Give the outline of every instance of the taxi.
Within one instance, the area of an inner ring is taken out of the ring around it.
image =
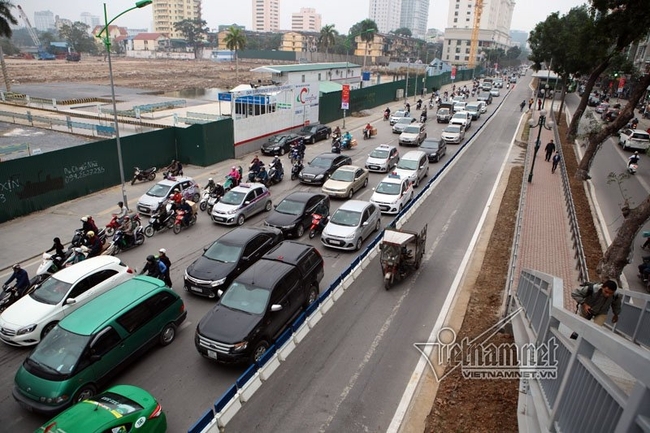
[[[370,171],[381,172],[387,172],[397,165],[400,156],[398,149],[394,146],[386,144],[381,144],[370,153],[365,163],[365,167]]]
[[[375,204],[379,207],[381,212],[387,214],[397,214],[404,208],[413,197],[414,192],[412,183],[408,176],[401,176],[393,172],[387,176],[377,185],[371,198],[370,202]]]

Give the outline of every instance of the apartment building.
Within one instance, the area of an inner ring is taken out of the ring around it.
[[[280,0],[252,0],[252,27],[253,31],[264,32],[277,32],[280,28]]]
[[[38,11],[34,12],[34,26],[37,30],[45,32],[51,30],[55,28],[55,18],[53,12],[48,10],[44,11]]]
[[[153,32],[164,34],[173,39],[180,39],[184,37],[182,33],[176,31],[173,24],[187,19],[192,20],[201,19],[201,0],[153,0],[152,8],[153,18]]]
[[[303,31],[320,32],[322,26],[321,19],[321,15],[317,13],[314,8],[301,8],[300,12],[292,13],[292,17],[291,28],[292,31]]]
[[[400,27],[401,5],[401,0],[370,0],[368,17],[376,23],[380,33],[387,33]]]
[[[419,39],[424,39],[426,35],[429,9],[429,0],[402,0],[400,18],[400,23],[399,27],[404,28],[402,27],[408,28],[411,32],[413,37]]]

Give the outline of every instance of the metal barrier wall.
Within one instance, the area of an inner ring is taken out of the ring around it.
[[[538,368],[554,366],[555,377],[536,377],[521,379],[518,414],[520,431],[603,432],[650,432],[650,354],[648,350],[614,334],[605,327],[600,327],[563,308],[563,280],[553,276],[532,270],[522,270],[516,296],[517,303],[523,308],[523,314],[518,314],[513,322],[513,328],[518,348],[525,344],[534,344],[536,348],[544,347],[550,348],[543,358],[538,356]],[[637,308],[636,324],[647,323],[649,297],[645,295],[632,296],[626,291],[625,296],[636,300],[643,299],[643,308]],[[621,314],[621,319],[627,314],[632,315],[632,307],[626,306]],[[573,331],[579,335],[575,340],[568,338]],[[636,319],[631,315],[631,323]]]

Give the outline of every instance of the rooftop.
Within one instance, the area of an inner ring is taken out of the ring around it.
[[[252,69],[251,72],[274,73],[279,74],[293,72],[302,72],[322,70],[348,68],[360,67],[360,65],[347,62],[336,62],[334,63],[316,63],[302,64],[280,65],[274,65],[264,66]]]

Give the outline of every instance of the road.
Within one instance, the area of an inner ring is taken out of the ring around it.
[[[436,182],[434,192],[407,226],[414,228],[429,224],[426,265],[412,278],[388,292],[384,291],[378,264],[372,264],[363,277],[363,286],[354,285],[326,316],[289,360],[235,420],[235,431],[267,430],[280,426],[282,431],[319,430],[375,430],[387,427],[419,355],[411,344],[426,340],[465,253],[500,168],[507,154],[520,117],[517,103],[527,95],[527,87],[521,84],[508,98],[502,110]],[[163,349],[155,349],[133,363],[130,369],[115,379],[114,383],[128,383],[143,387],[158,397],[166,413],[171,433],[185,431],[244,370],[244,366],[228,367],[215,364],[199,356],[193,346],[193,328],[214,303],[182,291],[182,271],[202,253],[203,246],[227,232],[230,228],[214,225],[203,213],[196,226],[177,235],[167,232],[148,239],[142,247],[120,254],[123,261],[133,267],[142,267],[145,256],[165,246],[173,262],[171,279],[185,301],[189,315],[174,343]],[[51,237],[73,232],[81,215],[92,214],[98,222],[107,222],[119,195],[119,188],[114,188],[3,225],[3,244],[14,246],[13,255],[32,259],[25,268],[33,274],[39,261],[34,257],[49,246]],[[0,345],[0,386],[5,390],[0,396],[0,420],[7,431],[31,431],[44,422],[44,418],[21,410],[11,396],[14,374],[29,351]],[[397,135],[391,134],[388,123],[381,121],[377,112],[372,119],[379,131],[378,137],[365,141],[349,152],[356,165],[362,165],[370,150],[381,143],[396,143]],[[317,246],[324,256],[326,267],[325,282],[332,281],[353,258],[354,254],[323,249],[318,239],[300,239]],[[227,161],[209,169],[188,168],[187,173],[203,185],[209,177],[221,178],[233,161]],[[275,204],[290,191],[316,189],[287,180],[271,188]],[[126,186],[131,209],[151,183]],[[383,175],[371,174],[369,187],[354,197],[367,200]],[[451,145],[441,163],[430,165],[430,178],[452,157],[459,146]],[[308,146],[307,159],[330,148],[329,141]],[[438,136],[443,126],[429,120],[428,135]],[[266,215],[261,214],[248,221],[246,225],[261,225]],[[486,116],[474,123],[469,132],[476,131]],[[493,113],[502,97],[489,107],[488,114]],[[0,261],[5,267],[12,261],[5,256]],[[343,201],[332,200],[332,208],[338,207]],[[386,225],[392,218],[382,217],[382,225]],[[409,149],[399,148],[402,154]]]

